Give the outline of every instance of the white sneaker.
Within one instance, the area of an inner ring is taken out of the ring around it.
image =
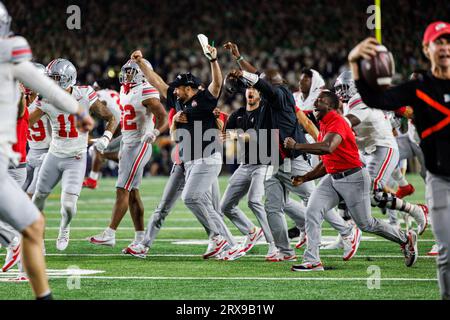
[[[68,228],[61,228],[56,242],[56,246],[57,250],[62,251],[64,251],[67,247],[69,243],[70,231],[70,227],[66,227]]]
[[[343,260],[345,261],[349,261],[356,253],[359,247],[361,239],[361,231],[355,226],[353,229],[352,234],[344,238],[341,239],[343,239],[344,249]]]
[[[139,242],[135,240],[129,244],[126,248],[122,249],[122,254],[130,254],[128,250],[128,248],[135,246],[140,243],[141,242]]]
[[[304,245],[307,241],[307,239],[306,232],[302,231],[300,233],[299,240],[295,246],[295,248],[299,249],[304,246]]]
[[[433,248],[426,254],[429,256],[435,256],[439,255],[439,251],[438,246],[439,245],[435,244],[431,247]]]
[[[114,247],[115,245],[115,234],[111,235],[104,231],[104,232],[98,235],[93,236],[89,238],[89,242],[96,245],[101,245]]]
[[[260,228],[255,227],[255,230],[247,235],[245,241],[242,246],[241,251],[241,252],[246,253],[252,249],[260,238],[263,236],[263,230]]]
[[[342,238],[340,234],[339,234],[334,242],[321,244],[320,249],[323,250],[328,250],[343,249],[344,247],[344,243]]]
[[[269,246],[268,251],[265,257],[266,260],[275,257],[278,253],[278,249],[275,244],[276,243],[272,242],[268,244],[270,245]]]
[[[126,253],[138,258],[145,259],[147,255],[149,248],[140,243],[136,243],[138,244],[131,244],[124,250],[127,250],[127,253]]]
[[[222,251],[220,254],[216,255],[216,259],[218,260],[231,261],[236,260],[244,256],[246,253],[241,250],[242,249],[238,244],[230,249],[225,251]]]
[[[203,258],[206,259],[213,257],[220,253],[224,248],[228,242],[220,235],[219,235],[212,238],[209,243],[206,251],[203,255]]]
[[[7,251],[4,265],[3,266],[1,271],[6,272],[12,268],[20,261],[21,255],[21,246],[20,241],[17,241],[15,245],[13,244],[7,247]]]

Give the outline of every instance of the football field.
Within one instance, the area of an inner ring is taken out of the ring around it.
[[[429,228],[419,241],[419,259],[413,268],[404,267],[402,254],[398,245],[371,234],[363,234],[363,240],[356,256],[349,262],[342,261],[342,250],[321,251],[322,260],[327,270],[323,272],[295,273],[290,271],[291,262],[273,263],[264,261],[264,256],[267,252],[267,246],[263,241],[244,257],[236,261],[203,260],[201,255],[206,250],[206,237],[205,232],[193,215],[184,206],[180,200],[166,220],[165,224],[147,258],[139,259],[121,254],[121,250],[131,242],[134,236],[131,220],[128,213],[118,231],[116,247],[101,247],[90,244],[85,238],[100,233],[108,225],[115,196],[114,179],[102,179],[97,190],[83,190],[78,205],[78,214],[72,223],[71,241],[67,250],[61,253],[56,250],[55,245],[60,219],[59,189],[49,198],[46,208],[47,226],[45,240],[47,265],[51,286],[56,299],[209,299],[225,300],[230,299],[315,299],[439,299],[435,259],[425,256],[433,244],[432,234]],[[141,191],[145,207],[145,223],[160,200],[167,177],[148,177],[143,180]],[[0,299],[32,299],[31,289],[27,283],[14,283],[9,280],[18,269],[0,275]],[[413,202],[424,202],[424,185],[419,176],[411,175],[408,180],[416,187],[416,193],[407,199]],[[327,240],[335,237],[336,233],[324,222],[323,238]],[[256,219],[247,207],[245,199],[239,205],[256,224]],[[221,192],[225,190],[228,178],[220,177]],[[242,239],[236,228],[227,220],[233,234]],[[374,209],[375,216],[385,218],[378,209]],[[0,250],[0,259],[4,262],[5,248]],[[303,250],[296,250],[300,261]]]

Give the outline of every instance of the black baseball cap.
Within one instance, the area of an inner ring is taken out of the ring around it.
[[[172,86],[176,88],[176,87],[183,86],[189,86],[196,89],[201,85],[201,83],[200,79],[193,75],[189,72],[189,73],[178,74],[174,81],[170,84]]]

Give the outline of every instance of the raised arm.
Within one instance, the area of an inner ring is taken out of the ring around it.
[[[236,61],[242,70],[252,73],[257,73],[257,69],[246,60],[240,53],[238,47],[235,43],[229,42],[223,45],[225,49],[229,50],[229,51],[236,60]]]
[[[306,115],[303,111],[299,109],[296,113],[296,116],[299,124],[302,125],[305,130],[312,136],[315,141],[317,141],[317,139],[319,132],[317,128],[314,124]]]
[[[211,70],[212,81],[208,87],[209,92],[216,98],[218,98],[220,94],[223,82],[223,78],[219,63],[218,64],[217,55],[217,49],[208,45],[208,48],[210,52],[211,56],[212,59],[210,60]]]
[[[276,98],[276,91],[274,87],[270,83],[259,77],[259,75],[245,71],[239,70],[232,70],[229,75],[232,77],[245,79],[248,83],[258,90],[269,100]],[[273,105],[269,103],[270,107],[278,106],[278,104]]]
[[[167,83],[149,66],[143,56],[141,51],[137,50],[132,53],[131,59],[136,62],[146,78],[148,82],[158,90],[161,96],[165,98],[167,97],[167,91],[169,87]]]

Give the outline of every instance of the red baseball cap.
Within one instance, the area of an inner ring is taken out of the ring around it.
[[[426,29],[423,39],[423,44],[427,44],[430,42],[432,42],[442,35],[446,34],[450,34],[450,23],[445,22],[441,21],[437,21],[430,24]]]

